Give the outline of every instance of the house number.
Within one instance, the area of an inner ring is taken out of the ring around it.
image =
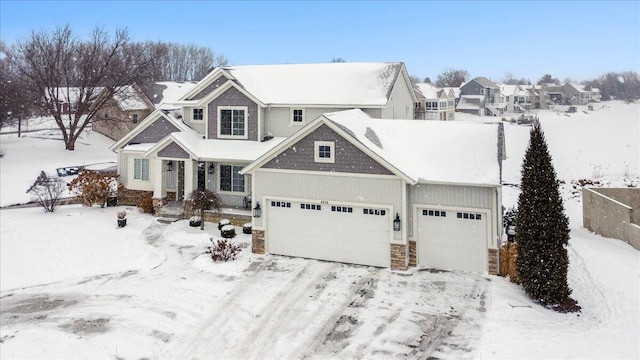
[[[325,200],[321,200],[321,204],[325,204],[323,205],[329,204],[329,202]]]

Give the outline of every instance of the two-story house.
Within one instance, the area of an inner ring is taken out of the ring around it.
[[[415,115],[416,119],[429,120],[455,120],[455,115],[456,95],[452,89],[447,89],[439,88],[431,84],[425,83],[419,83],[414,85],[418,101],[415,108]]]
[[[139,125],[112,146],[118,157],[118,173],[129,199],[144,193],[153,193],[154,205],[157,209],[171,200],[182,200],[195,188],[206,188],[217,191],[226,206],[245,207],[251,202],[252,176],[239,173],[243,168],[296,132],[308,123],[324,113],[357,108],[374,118],[413,119],[416,97],[403,63],[329,63],[325,64],[307,64],[236,66],[216,68],[178,100],[176,109],[157,109],[146,117]]]
[[[477,77],[462,85],[460,89],[460,99],[457,105],[456,109],[461,112],[469,113],[479,115],[496,116],[500,116],[506,112],[507,108],[506,103],[504,102],[500,93],[500,87],[490,80],[484,77]]]

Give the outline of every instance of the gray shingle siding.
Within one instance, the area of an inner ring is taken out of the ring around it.
[[[229,80],[229,79],[224,76],[221,76],[213,82],[208,86],[194,96],[189,99],[190,100],[199,100],[206,96],[221,86]]]
[[[389,175],[393,175],[392,173],[376,161],[324,124],[317,129],[297,142],[296,143],[263,166],[263,168],[296,170],[370,174]],[[335,163],[316,163],[314,160],[314,141],[335,141]]]
[[[258,105],[251,100],[246,96],[235,88],[231,87],[211,102],[208,105],[208,139],[216,139],[218,130],[217,124],[218,108],[220,106],[246,106],[248,109],[247,122],[248,140],[258,141]]]
[[[188,153],[178,145],[177,144],[172,142],[158,152],[158,157],[167,158],[180,158],[187,159],[190,157]]]
[[[476,81],[471,81],[461,87],[461,96],[466,95],[484,95],[484,88],[481,84]]]
[[[179,131],[179,129],[172,124],[167,120],[161,117],[148,126],[144,130],[129,141],[129,144],[142,143],[156,143],[171,133]]]

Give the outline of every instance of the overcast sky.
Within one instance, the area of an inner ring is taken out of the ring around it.
[[[112,32],[118,28],[127,27],[133,39],[139,41],[152,40],[205,46],[227,57],[231,65],[328,62],[333,58],[340,57],[350,62],[400,61],[405,63],[410,74],[423,78],[429,76],[433,81],[445,68],[466,69],[473,76],[485,76],[500,82],[509,71],[517,78],[526,77],[535,83],[545,72],[562,80],[569,78],[578,81],[596,78],[604,72],[629,70],[640,72],[640,1],[495,1],[434,2],[430,1],[356,1],[352,2],[332,1],[319,2],[301,1],[245,1],[231,2],[209,1],[28,1],[0,0],[0,38],[9,45],[28,37],[32,31],[51,30],[68,23],[77,35],[86,36],[98,25]]]

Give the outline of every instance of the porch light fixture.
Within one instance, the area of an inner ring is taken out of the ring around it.
[[[168,172],[172,172],[173,170],[173,165],[172,161],[168,161],[167,166],[167,170]]]
[[[213,163],[210,163],[209,167],[208,168],[208,173],[210,174],[214,174],[214,170],[215,168]]]
[[[253,209],[253,217],[256,218],[260,218],[261,216],[261,210],[259,202],[256,202],[256,206]]]
[[[400,231],[401,227],[401,221],[399,217],[399,214],[397,213],[394,221],[393,222],[393,230],[396,231]]]

